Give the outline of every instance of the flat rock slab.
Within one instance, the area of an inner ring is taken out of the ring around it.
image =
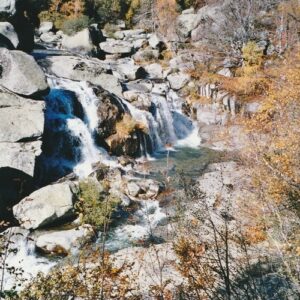
[[[132,44],[126,41],[114,40],[108,40],[105,42],[100,43],[100,48],[105,52],[111,54],[129,54],[133,51],[133,47]]]

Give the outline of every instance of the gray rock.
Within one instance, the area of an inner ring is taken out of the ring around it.
[[[159,58],[160,54],[159,50],[155,49],[151,49],[149,46],[148,48],[142,49],[141,49],[133,55],[133,59],[136,61],[140,62],[143,61],[148,61],[155,60]]]
[[[166,95],[169,90],[169,85],[166,83],[157,83],[155,84],[154,85],[152,91],[153,94],[164,95]]]
[[[1,0],[0,5],[0,12],[3,13],[7,13],[9,15],[14,15],[16,12],[16,0]]]
[[[117,20],[115,25],[120,29],[125,29],[126,28],[126,24],[124,20]]]
[[[41,41],[45,43],[56,43],[61,40],[61,37],[57,35],[56,35],[52,32],[44,32],[46,33],[42,33],[40,37]]]
[[[141,180],[134,179],[130,179],[130,180],[127,184],[127,192],[128,196],[131,196],[135,198],[147,199],[154,198],[162,191],[162,187],[159,182],[151,179],[139,179]]]
[[[41,153],[41,149],[42,143],[41,141],[35,141],[37,142],[18,143],[4,142],[0,142],[0,168],[7,168],[16,169],[21,171],[33,177],[35,169],[36,159]]]
[[[30,96],[36,96],[46,92],[48,89],[44,73],[35,61],[33,57],[23,52],[19,51],[11,51],[2,48],[0,51],[0,64],[2,67],[1,73],[0,84],[9,90],[13,92],[21,95]]]
[[[169,61],[169,64],[172,69],[172,70],[176,70],[185,71],[192,70],[195,68],[194,61],[195,58],[189,53],[183,53],[178,55],[177,55]],[[197,61],[197,58],[196,59]]]
[[[226,14],[224,14],[225,9],[227,8],[230,1],[223,1],[222,3],[218,3],[210,5],[207,5],[199,9],[197,13],[196,28],[192,30],[191,34],[191,38],[193,42],[201,41],[206,39],[207,30],[205,29],[209,28],[209,31],[213,34],[221,34],[225,25],[226,27]]]
[[[52,254],[64,256],[77,250],[91,240],[95,233],[94,232],[92,226],[88,225],[84,225],[77,228],[72,229],[68,230],[58,231],[47,233],[42,234],[38,236],[35,244],[37,249],[43,253],[48,254]]]
[[[140,194],[141,190],[140,186],[138,185],[134,182],[129,182],[127,185],[127,191],[129,196],[136,197]]]
[[[38,30],[39,34],[42,35],[44,33],[48,33],[54,29],[54,25],[53,22],[49,21],[44,21],[43,23],[42,21]]]
[[[130,82],[125,84],[127,90],[134,91],[138,92],[147,93],[151,92],[153,85],[152,81],[148,80],[138,80],[136,81]]]
[[[122,88],[120,83],[116,77],[110,74],[106,74],[108,67],[107,65],[96,59],[86,59],[78,57],[72,56],[56,56],[50,57],[40,63],[47,65],[50,72],[57,76],[74,80],[83,81],[88,81],[95,85],[100,85],[104,89],[110,92],[115,94],[120,97],[122,96]]]
[[[112,54],[129,54],[133,51],[133,47],[131,43],[124,41],[114,40],[110,39],[105,42],[100,43],[100,49],[107,53]]]
[[[123,33],[126,38],[137,37],[144,34],[146,32],[142,29],[133,29],[129,30],[124,30]]]
[[[10,49],[15,49],[18,47],[19,43],[19,41],[17,33],[16,33],[14,28],[13,25],[8,22],[0,22],[0,45]]]
[[[122,89],[121,85],[119,81],[115,76],[108,74],[101,74],[94,80],[93,84],[94,83],[101,86],[103,88],[111,93],[112,93],[120,97],[121,97],[122,93]]]
[[[161,37],[157,34],[152,34],[149,39],[149,44],[153,49],[157,49],[161,51],[162,50],[166,47],[165,43],[162,37]]]
[[[64,35],[62,41],[62,48],[78,53],[87,54],[91,54],[95,49],[95,45],[93,44],[93,40],[89,29],[87,28],[72,36]]]
[[[167,80],[168,80],[172,89],[177,90],[181,89],[182,88],[190,81],[190,77],[189,75],[184,73],[178,72],[179,73],[174,73],[167,76]]]
[[[142,93],[134,91],[125,91],[123,94],[124,98],[129,101],[132,105],[139,109],[144,110],[149,110],[152,104],[151,99],[151,94]]]
[[[35,101],[27,99],[22,98],[16,95],[7,93],[0,93],[0,142],[16,142],[24,140],[32,140],[40,138],[42,136],[44,128],[44,102],[40,101]],[[6,151],[1,153],[3,156]]]
[[[221,69],[221,70],[217,72],[217,74],[227,77],[233,77],[233,74],[229,68],[225,68]]]
[[[148,39],[140,38],[139,39],[133,40],[133,46],[135,50],[139,49],[146,45],[148,41],[146,40]]]
[[[146,72],[145,71],[143,67],[136,65],[135,65],[133,61],[132,63],[127,63],[116,65],[114,69],[113,73],[118,79],[126,81],[128,80],[131,81],[145,77]]]
[[[147,73],[147,77],[149,77],[151,79],[163,79],[163,69],[161,65],[157,63],[152,63],[154,64],[147,65],[145,66],[145,70]]]
[[[254,102],[250,103],[246,103],[245,106],[245,112],[249,114],[253,114],[258,112],[261,107],[261,103],[257,102]]]
[[[178,16],[176,24],[178,34],[182,37],[184,38],[188,38],[193,30],[197,27],[198,23],[198,21],[197,14],[190,13],[186,13],[179,16]]]
[[[24,199],[18,204],[13,207],[13,212],[15,217],[24,229],[34,229],[55,224],[55,222],[74,216],[73,205],[76,197],[75,194],[75,189],[72,183],[65,182],[51,185],[42,188],[34,192]]]

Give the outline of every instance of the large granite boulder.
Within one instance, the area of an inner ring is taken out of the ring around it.
[[[2,47],[7,48],[12,50],[17,48],[19,44],[19,41],[18,36],[14,29],[13,25],[8,22],[0,22],[0,47]]]
[[[99,60],[93,59],[88,59],[72,56],[53,56],[39,62],[39,63],[47,68],[49,72],[56,76],[65,78],[73,80],[84,81],[88,81],[93,84],[101,86],[104,89],[120,97],[122,96],[122,88],[120,83],[118,79],[114,76],[107,73],[110,71],[110,67],[104,63]]]
[[[31,143],[22,142],[18,143],[4,142],[0,142],[0,150],[1,154],[0,159],[0,169],[4,169],[6,168],[18,170],[25,174],[32,176],[34,175],[35,166],[36,162],[36,158],[41,154],[41,150],[42,142],[40,141],[29,142]]]
[[[196,27],[191,31],[191,36],[192,42],[198,42],[198,41],[202,42],[206,40],[208,32],[211,34],[219,35],[223,33],[223,30],[226,26],[226,13],[224,13],[226,10],[230,1],[226,0],[222,4],[218,3],[212,4],[207,5],[199,9],[197,13],[197,17],[194,22],[189,28],[190,30],[196,23]]]
[[[188,38],[193,30],[197,27],[198,23],[198,19],[197,14],[194,14],[191,10],[191,13],[184,13],[179,16],[178,16],[176,24],[176,30],[179,36],[183,38]]]
[[[44,127],[44,102],[26,99],[11,93],[0,91],[0,149],[1,153],[0,158],[0,219],[11,220],[11,212],[8,210],[21,199],[33,190],[33,179],[36,167],[36,159],[41,153],[41,139]]]
[[[0,84],[7,89],[17,94],[28,96],[39,96],[44,93],[48,90],[48,86],[46,82],[45,76],[42,70],[35,61],[33,57],[23,52],[19,51],[10,51],[4,48],[0,48],[0,72],[1,70]]]
[[[67,182],[63,183],[58,183],[44,187],[34,192],[13,207],[13,212],[15,217],[24,229],[35,229],[56,224],[57,222],[74,216],[73,204],[76,199],[77,187],[72,183]]]

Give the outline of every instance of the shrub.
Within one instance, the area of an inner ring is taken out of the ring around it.
[[[263,58],[263,52],[254,41],[249,41],[242,49],[242,55],[244,62],[245,66],[259,66],[262,64]]]
[[[136,131],[143,131],[141,132],[147,133],[148,129],[147,129],[146,125],[139,121],[134,120],[129,114],[125,114],[122,120],[117,123],[116,126],[116,131],[118,136],[121,140],[129,136]]]
[[[64,22],[62,28],[63,32],[67,34],[68,35],[73,35],[82,30],[88,27],[89,25],[90,20],[89,19],[87,16],[82,16],[76,19],[71,19]]]
[[[79,185],[80,190],[79,197],[79,201],[76,206],[77,211],[80,216],[82,224],[89,224],[98,228],[101,229],[105,227],[110,223],[112,214],[118,206],[120,199],[111,196],[108,192],[109,187],[107,183],[103,181],[102,183],[92,179],[86,179],[88,180],[81,181]]]

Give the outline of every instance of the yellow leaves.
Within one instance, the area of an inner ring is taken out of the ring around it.
[[[242,48],[242,52],[244,63],[246,67],[253,66],[261,66],[261,65],[263,61],[263,52],[254,41],[250,41]]]
[[[130,6],[127,12],[125,17],[128,23],[131,24],[132,22],[132,20],[136,11],[140,6],[140,0],[133,0],[130,2]]]
[[[134,120],[129,114],[125,114],[123,117],[123,119],[116,124],[116,130],[117,134],[121,139],[126,138],[131,135],[131,134],[137,130],[143,132],[147,133],[148,131],[147,125],[139,121]]]

